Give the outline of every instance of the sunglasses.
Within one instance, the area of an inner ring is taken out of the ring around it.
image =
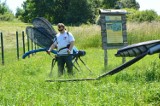
[[[58,26],[58,28],[64,27],[62,26]]]

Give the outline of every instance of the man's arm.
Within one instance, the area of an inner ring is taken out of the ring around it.
[[[74,41],[72,41],[71,43],[70,41],[70,45],[69,48],[67,52],[70,54],[71,51],[74,45]]]
[[[55,44],[52,44],[47,52],[47,54],[51,55],[50,54],[50,52],[56,47]]]

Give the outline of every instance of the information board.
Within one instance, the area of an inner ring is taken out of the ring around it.
[[[107,43],[109,44],[114,43],[123,43],[122,27],[122,25],[121,16],[105,16],[106,24],[107,39]]]

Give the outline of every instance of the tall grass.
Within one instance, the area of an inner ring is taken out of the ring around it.
[[[6,49],[9,48],[15,48],[16,46],[15,47],[16,43],[16,31],[18,31],[19,35],[19,39],[21,44],[22,44],[22,31],[25,31],[26,26],[30,26],[32,24],[28,24],[15,21],[12,22],[0,21],[0,32],[2,32],[4,37],[4,45]],[[19,45],[21,46],[23,45]]]
[[[27,106],[25,105],[34,106],[88,106],[117,106],[115,105],[124,106],[138,106],[159,105],[160,91],[159,93],[160,83],[159,85],[160,78],[159,74],[160,70],[159,60],[157,54],[149,56],[147,56],[138,62],[120,72],[115,75],[111,76],[106,76],[100,80],[94,81],[73,82],[63,83],[55,82],[49,83],[44,80],[53,79],[51,80],[57,79],[86,78],[94,78],[117,67],[122,64],[122,58],[115,57],[114,55],[117,51],[116,49],[112,50],[108,50],[108,65],[106,70],[104,70],[104,52],[101,47],[101,34],[100,27],[96,25],[83,25],[79,27],[75,27],[67,26],[67,29],[72,32],[76,39],[75,45],[80,49],[84,49],[87,54],[81,58],[85,61],[86,65],[92,70],[92,73],[89,72],[85,66],[79,61],[78,61],[82,70],[78,72],[74,67],[75,76],[67,76],[67,74],[61,77],[57,77],[57,65],[55,65],[52,76],[49,76],[51,65],[52,58],[44,52],[38,53],[33,56],[31,54],[30,58],[16,60],[15,49],[15,41],[12,46],[7,43],[12,43],[14,39],[14,31],[18,29],[22,31],[25,30],[25,27],[31,24],[17,23],[0,23],[0,30],[4,32],[5,46],[5,60],[7,61],[4,66],[0,65],[0,105],[4,106],[9,105]],[[129,44],[136,43],[148,40],[159,39],[159,29],[157,28],[152,29],[154,25],[158,25],[160,23],[140,23],[128,23],[128,38]],[[127,61],[133,58],[126,58]]]
[[[77,43],[78,47],[82,48],[95,47],[100,47],[101,45],[101,31],[100,26],[96,25],[83,25],[79,27],[72,27],[74,28],[68,27],[67,29],[71,32],[72,32],[75,37],[76,41],[76,45]]]
[[[160,39],[160,29],[159,31],[160,27],[160,22],[150,22],[152,23],[146,22],[142,22],[144,23],[128,23],[127,26],[128,31],[127,29],[128,37],[128,43],[131,44],[145,41],[150,40],[156,40]]]

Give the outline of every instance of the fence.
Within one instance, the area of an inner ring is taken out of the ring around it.
[[[16,56],[14,56],[18,59],[16,60],[19,60],[21,55],[20,56],[20,52],[22,54],[26,53],[26,51],[29,51],[34,49],[34,50],[38,48],[38,46],[29,39],[28,36],[25,35],[24,31],[21,32],[21,35],[17,30],[15,34],[16,44],[15,43],[16,47],[16,50],[14,49],[16,51],[12,51],[12,52],[16,52]],[[1,53],[0,51],[1,56],[1,60],[0,60],[2,65],[6,64],[5,63],[5,58],[6,60],[5,56],[6,57],[5,53],[7,52],[9,48],[5,49],[6,46],[5,46],[4,41],[4,36],[2,32],[0,32],[0,43]],[[7,42],[6,40],[5,44],[6,42],[7,44],[11,42]],[[29,55],[28,57],[30,57]],[[23,39],[20,39],[21,38]]]

